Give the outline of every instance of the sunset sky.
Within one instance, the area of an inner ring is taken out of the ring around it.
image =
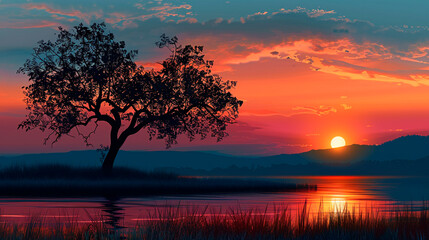
[[[65,137],[56,145],[43,145],[43,139],[46,133],[17,131],[17,126],[25,117],[26,111],[21,86],[28,84],[26,76],[16,74],[16,70],[31,56],[32,50],[39,40],[55,39],[58,26],[69,28],[80,23],[105,22],[117,40],[125,41],[129,49],[140,50],[136,62],[147,67],[157,67],[157,62],[168,56],[166,49],[158,49],[154,44],[162,33],[171,36],[177,36],[182,44],[204,45],[207,60],[213,58],[216,72],[225,79],[237,81],[236,96],[244,101],[237,123],[229,128],[230,136],[220,143],[210,139],[190,143],[185,137],[170,150],[193,150],[210,151],[238,155],[265,155],[302,152],[314,149],[329,148],[331,139],[338,135],[344,137],[348,144],[378,144],[406,134],[429,134],[429,1],[415,0],[369,0],[355,1],[333,0],[326,1],[314,0],[258,0],[121,1],[90,0],[64,1],[0,1],[0,154],[20,153],[53,152],[88,149],[80,138]],[[124,146],[124,150],[163,150],[165,146],[162,140],[149,141],[145,131],[129,138]],[[107,142],[107,131],[101,131],[91,140],[95,146]]]

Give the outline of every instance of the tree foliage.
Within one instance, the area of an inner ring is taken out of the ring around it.
[[[156,45],[160,48],[168,48],[171,54],[168,58],[161,62],[161,70],[147,70],[135,64],[136,50],[128,51],[123,41],[116,41],[113,34],[106,31],[106,26],[102,24],[93,24],[89,27],[80,24],[69,31],[60,27],[56,41],[40,41],[33,54],[17,72],[28,75],[30,84],[24,87],[25,99],[29,113],[19,127],[28,131],[37,128],[43,131],[50,131],[45,143],[51,139],[54,144],[64,135],[68,135],[74,128],[82,136],[87,144],[90,136],[96,131],[96,127],[87,135],[78,130],[94,121],[97,127],[99,122],[107,122],[110,126],[110,151],[117,151],[110,155],[114,157],[127,138],[145,128],[151,138],[164,139],[168,148],[175,143],[179,134],[185,134],[192,140],[199,136],[203,139],[210,135],[220,140],[227,135],[226,126],[235,122],[242,102],[232,95],[230,91],[237,83],[233,81],[225,81],[219,76],[212,73],[213,61],[204,60],[203,46],[179,45],[176,37],[170,38],[164,35]],[[109,158],[109,152],[105,161]]]

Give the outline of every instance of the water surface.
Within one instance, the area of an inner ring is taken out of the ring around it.
[[[72,198],[50,199],[6,198],[0,199],[0,221],[13,222],[43,221],[48,223],[62,221],[76,221],[82,223],[94,221],[104,221],[113,226],[132,226],[149,219],[156,219],[158,213],[167,211],[173,208],[177,211],[190,212],[208,207],[206,214],[224,214],[234,210],[244,210],[257,209],[266,214],[272,214],[276,208],[288,208],[292,213],[307,203],[311,213],[326,212],[339,212],[347,208],[362,212],[375,210],[378,212],[388,214],[397,208],[406,206],[413,210],[421,210],[423,201],[429,199],[429,178],[405,177],[373,177],[351,176],[323,176],[303,177],[298,176],[294,177],[266,177],[267,180],[300,183],[317,184],[317,190],[275,193],[261,193],[202,195],[162,196],[117,199],[107,198]]]

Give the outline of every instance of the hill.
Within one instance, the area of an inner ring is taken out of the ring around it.
[[[356,144],[334,149],[327,149],[313,150],[298,154],[287,154],[268,157],[264,159],[271,161],[275,161],[275,165],[282,162],[287,163],[297,162],[301,164],[310,163],[316,163],[332,165],[356,163],[362,161],[380,161],[403,160],[415,160],[429,156],[429,136],[411,135],[405,136],[384,143],[380,145],[358,145]]]
[[[340,148],[313,150],[307,152],[296,154],[284,154],[272,156],[256,157],[243,157],[219,155],[203,152],[152,151],[122,151],[118,154],[117,161],[115,166],[124,166],[142,170],[167,169],[178,172],[183,172],[183,169],[188,169],[200,171],[210,171],[214,169],[228,169],[231,173],[235,168],[239,174],[238,169],[269,169],[279,165],[283,169],[287,166],[288,169],[294,169],[303,165],[312,167],[311,171],[307,168],[308,172],[316,172],[326,167],[345,166],[354,165],[363,162],[387,162],[398,160],[409,161],[423,159],[429,156],[429,137],[425,136],[411,135],[398,138],[384,143],[380,145],[351,145]],[[74,152],[39,154],[27,154],[16,156],[0,156],[0,167],[5,167],[17,165],[26,165],[57,164],[84,167],[94,167],[101,166],[100,157],[96,151],[72,151]],[[296,169],[297,173],[302,171]]]

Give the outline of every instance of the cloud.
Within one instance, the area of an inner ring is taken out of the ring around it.
[[[298,7],[294,9],[285,9],[283,8],[278,11],[279,12],[275,12],[271,15],[275,15],[281,13],[285,14],[292,13],[304,13],[308,15],[310,17],[320,17],[329,14],[335,14],[335,11],[333,10],[329,10],[329,11],[322,9],[307,9],[302,7]],[[262,15],[266,15],[267,13],[268,12],[264,12],[264,14],[257,14],[251,15],[249,16]]]
[[[26,20],[18,23],[4,22],[1,23],[0,28],[9,29],[21,29],[40,28],[53,28],[57,29],[60,24],[58,22],[54,22],[42,20],[35,21],[33,20]]]
[[[292,115],[303,114],[313,114],[318,116],[322,116],[326,115],[330,113],[336,113],[337,111],[337,109],[331,106],[326,106],[320,105],[322,106],[312,107],[304,107],[298,106],[293,108],[292,110],[297,111]]]
[[[225,21],[219,18],[204,22],[199,22],[197,18],[185,16],[180,19],[171,22],[156,18],[138,18],[132,19],[134,29],[123,28],[122,34],[129,35],[152,29],[151,34],[136,42],[131,41],[131,45],[146,48],[151,47],[161,33],[166,33],[171,36],[178,35],[180,40],[185,43],[200,44],[205,46],[207,56],[216,59],[216,65],[220,70],[231,71],[235,65],[259,61],[264,58],[290,59],[300,63],[308,64],[309,69],[337,76],[344,79],[386,82],[417,86],[428,85],[429,71],[429,32],[424,30],[411,33],[402,31],[392,28],[378,27],[368,22],[330,17],[326,18],[336,12],[325,10],[309,10],[301,8],[287,10],[282,10],[274,13],[260,12],[235,21]],[[155,50],[145,50],[144,61],[157,61],[156,56],[160,54]],[[409,67],[405,70],[399,70],[393,66],[400,64]],[[374,62],[387,62],[392,63],[374,66]],[[159,8],[155,8],[168,10],[177,8]]]
[[[75,19],[87,21],[94,20],[106,21],[111,27],[120,29],[116,34],[118,38],[124,37],[129,47],[140,51],[139,62],[157,62],[163,56],[153,45],[162,33],[172,36],[178,35],[182,43],[200,44],[205,46],[207,56],[216,60],[216,71],[233,71],[235,65],[258,61],[265,58],[275,58],[294,61],[307,64],[309,69],[337,76],[344,79],[386,82],[416,86],[429,85],[429,31],[422,29],[407,30],[390,27],[379,27],[367,22],[338,17],[334,10],[297,8],[293,9],[282,9],[272,12],[257,12],[233,21],[225,21],[221,17],[203,22],[192,11],[192,6],[188,4],[174,4],[157,1],[134,4],[132,9],[114,5],[112,9],[95,10],[92,6],[85,11],[81,8],[75,9],[67,5],[61,7],[57,4],[41,4],[29,3],[20,5],[26,11],[42,11],[48,14],[44,20],[37,22],[18,23],[13,21],[2,25],[3,28],[52,27],[57,24],[70,26]],[[410,67],[405,70],[398,70],[394,65],[402,64]],[[387,64],[375,66],[373,62],[389,61],[391,65]],[[26,12],[27,16],[31,16],[32,12]]]
[[[178,6],[174,6],[168,3],[167,3],[162,6],[158,7],[153,7],[148,10],[154,11],[165,12],[170,12],[174,10],[181,9],[185,9],[189,10],[193,7],[191,5],[187,4],[183,4]]]
[[[262,48],[257,52],[251,53],[245,56],[230,59],[225,63],[230,64],[240,64],[258,61],[264,58],[271,57],[275,57],[281,59],[291,59],[297,62],[308,64],[310,69],[326,73],[353,80],[362,80],[401,83],[413,86],[429,85],[429,71],[422,69],[420,65],[415,66],[417,69],[409,70],[410,74],[399,74],[394,67],[390,70],[373,68],[360,63],[361,60],[382,61],[396,58],[403,60],[400,56],[396,56],[386,47],[380,44],[367,42],[360,45],[354,43],[349,39],[341,39],[334,41],[322,41],[318,39],[310,39],[306,40],[300,40],[274,46]],[[410,73],[418,71],[422,74],[416,75]]]
[[[118,12],[114,13],[110,13],[111,17],[107,19],[113,26],[122,29],[138,27],[137,22],[142,21],[146,21],[152,18],[157,18],[163,21],[171,21],[179,23],[182,22],[195,23],[199,21],[195,18],[189,16],[194,14],[188,11],[192,9],[192,6],[188,4],[174,5],[170,3],[162,3],[162,1],[157,1],[155,2],[139,3],[135,4],[136,8],[140,10],[132,13],[124,14]],[[120,18],[115,18],[115,15],[120,15]],[[154,3],[157,6],[153,6]]]
[[[43,21],[46,22],[55,22],[67,26],[74,25],[80,22],[84,22],[88,24],[94,21],[104,21],[116,28],[123,29],[137,27],[137,22],[145,21],[152,18],[157,18],[163,21],[172,21],[176,22],[185,19],[189,22],[195,22],[192,11],[192,6],[188,4],[182,4],[164,3],[161,1],[149,1],[141,3],[126,2],[105,4],[96,1],[86,2],[79,4],[69,2],[47,1],[43,3],[20,3],[2,4],[3,9],[0,9],[1,16],[8,16],[4,21],[0,15],[1,24],[2,28],[23,28],[40,27],[40,23],[36,25],[33,23],[25,25],[23,24],[26,20],[33,19],[37,22]]]
[[[196,23],[199,21],[195,18],[184,18],[186,19],[181,19],[176,22],[179,23],[186,22],[191,23]]]
[[[344,110],[348,110],[352,109],[352,106],[347,104],[341,104],[341,107],[345,108],[344,109]]]
[[[68,21],[82,20],[86,22],[88,24],[91,19],[94,18],[98,19],[102,17],[102,13],[98,11],[89,12],[85,12],[73,9],[71,10],[62,10],[58,8],[54,8],[50,6],[47,4],[41,4],[30,3],[22,5],[22,8],[29,10],[39,10],[44,11],[47,13],[51,14],[51,17],[58,20],[62,20],[64,19]]]

